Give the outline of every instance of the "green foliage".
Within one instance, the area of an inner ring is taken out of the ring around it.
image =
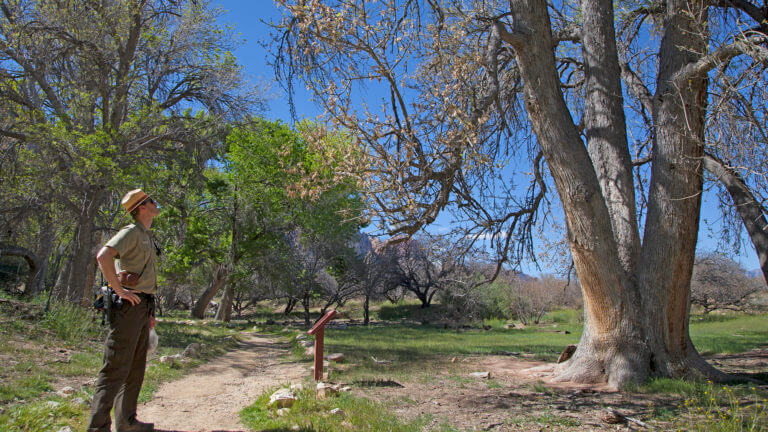
[[[765,390],[758,391],[756,387],[750,387],[747,395],[740,395],[730,386],[716,386],[708,381],[696,395],[685,399],[680,418],[673,423],[681,430],[733,432],[764,430],[768,429],[768,405]]]
[[[58,338],[71,344],[79,343],[80,341],[96,337],[100,334],[100,328],[95,325],[96,318],[91,310],[68,302],[54,302],[51,306],[50,310],[46,313],[41,322],[42,327],[51,331]]]
[[[87,412],[82,405],[78,405],[72,402],[59,399],[50,399],[37,401],[29,404],[17,406],[0,414],[0,430],[7,432],[43,432],[56,431],[65,426],[69,426],[76,430],[84,430]]]
[[[325,432],[348,431],[390,431],[394,432],[421,431],[425,425],[423,419],[407,422],[400,421],[393,415],[386,405],[363,398],[353,396],[348,393],[342,393],[335,397],[324,399],[316,398],[314,390],[302,390],[296,393],[298,398],[286,415],[278,417],[275,408],[266,407],[270,396],[277,388],[273,388],[265,392],[251,405],[242,410],[240,414],[243,423],[254,430],[264,430],[285,431],[292,430],[293,425],[298,425],[300,431]],[[330,414],[330,411],[337,408],[344,413],[339,415]]]

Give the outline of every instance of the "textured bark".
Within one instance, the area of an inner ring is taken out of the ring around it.
[[[215,316],[215,320],[226,322],[230,321],[231,315],[234,299],[234,283],[228,283],[220,302],[219,307]]]
[[[223,264],[219,264],[215,270],[210,284],[197,301],[191,311],[191,316],[195,318],[202,319],[205,317],[205,312],[211,301],[225,283],[228,278],[229,272],[229,268]]]
[[[632,274],[636,269],[640,248],[640,240],[636,217],[635,196],[627,134],[621,83],[621,69],[619,64],[612,10],[613,5],[611,0],[583,1],[581,5],[583,18],[582,47],[585,80],[584,123],[584,132],[591,161],[599,180],[603,197],[608,208],[621,262],[626,274]]]
[[[51,256],[55,240],[55,234],[53,225],[49,222],[44,225],[40,234],[39,245],[37,251],[37,255],[40,260],[40,267],[34,280],[30,282],[30,295],[36,295],[42,293],[45,288],[45,282],[47,278]]]
[[[648,209],[643,242],[639,280],[643,290],[644,309],[646,313],[649,343],[654,354],[651,367],[653,372],[665,376],[690,376],[703,374],[716,379],[718,374],[702,360],[693,346],[689,336],[690,284],[697,240],[703,183],[701,157],[703,153],[704,124],[707,84],[706,75],[687,77],[683,80],[678,79],[685,66],[698,60],[707,47],[707,14],[705,4],[701,1],[674,0],[668,2],[664,23],[664,32],[659,53],[659,69],[657,77],[657,92],[654,98],[653,115],[655,134]]]
[[[688,331],[690,281],[697,237],[702,186],[701,157],[707,77],[680,77],[680,70],[706,51],[706,9],[701,2],[668,2],[660,58],[659,84],[654,107],[655,137],[648,212],[642,246],[635,216],[634,193],[619,80],[621,74],[616,51],[612,2],[604,0],[582,0],[583,23],[582,38],[585,67],[585,147],[559,88],[560,82],[556,71],[550,20],[544,0],[524,0],[511,2],[515,28],[501,30],[503,39],[514,47],[524,85],[526,108],[540,146],[547,161],[563,205],[568,232],[568,241],[585,300],[585,329],[575,354],[555,369],[559,379],[583,382],[606,382],[615,387],[646,380],[649,376],[675,376],[704,375],[714,378],[722,377],[702,360],[691,343]]]
[[[718,178],[730,195],[735,207],[738,212],[754,246],[766,284],[768,284],[768,222],[763,208],[754,196],[738,172],[732,169],[716,157],[706,154],[703,159],[705,169]]]

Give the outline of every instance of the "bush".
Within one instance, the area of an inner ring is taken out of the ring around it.
[[[65,341],[72,343],[78,342],[85,339],[97,337],[100,332],[100,328],[95,322],[95,318],[92,311],[80,306],[67,302],[61,302],[52,304],[50,309],[44,316],[41,322],[43,327],[53,332],[56,337]]]

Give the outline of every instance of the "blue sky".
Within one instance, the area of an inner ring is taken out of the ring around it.
[[[268,26],[261,21],[277,20],[280,16],[280,12],[271,0],[219,0],[213,3],[227,11],[219,19],[219,23],[233,25],[239,39],[243,39],[243,44],[236,49],[234,53],[244,68],[244,75],[255,84],[263,87],[269,99],[269,110],[265,114],[268,118],[280,120],[288,124],[292,123],[286,95],[282,93],[282,89],[275,83],[273,70],[268,64],[268,52],[262,45],[270,40],[270,32]],[[722,217],[717,209],[717,198],[711,193],[705,193],[703,204],[704,208],[699,236],[698,252],[718,250],[718,239],[716,235],[722,222]],[[296,111],[299,118],[316,118],[321,112],[301,86],[297,86],[297,94],[295,95]],[[730,254],[732,258],[740,262],[748,270],[759,269],[759,261],[751,243],[746,243],[741,249],[741,255]],[[533,268],[523,268],[527,273],[536,274],[541,273]],[[748,239],[747,234],[743,232],[743,238]],[[545,274],[548,269],[542,269]]]

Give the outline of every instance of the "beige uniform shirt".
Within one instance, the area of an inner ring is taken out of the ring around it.
[[[150,231],[140,223],[135,223],[122,228],[117,234],[108,241],[105,245],[115,249],[118,253],[116,267],[118,271],[129,271],[140,275],[139,281],[136,286],[126,288],[151,294],[155,294],[157,290],[156,252]]]

